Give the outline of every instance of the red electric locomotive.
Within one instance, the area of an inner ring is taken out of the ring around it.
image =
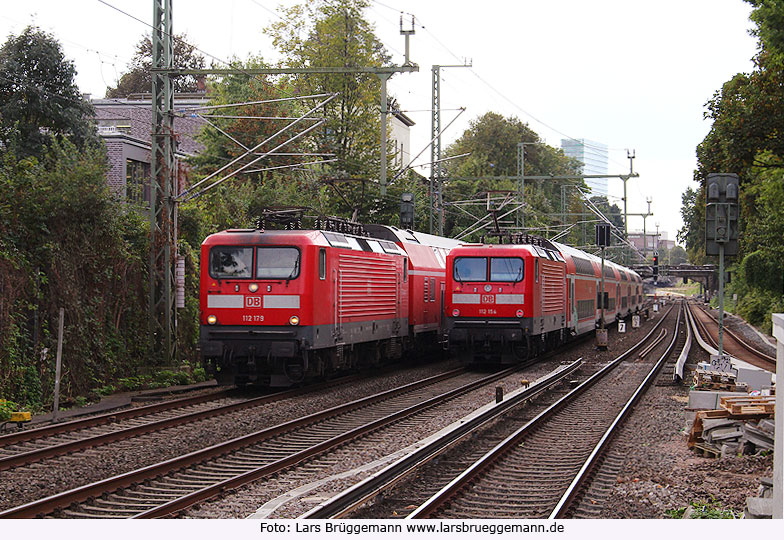
[[[384,358],[399,358],[406,349],[413,348],[419,338],[438,335],[441,325],[442,297],[431,292],[445,283],[444,269],[446,253],[451,241],[385,226],[369,226],[375,233],[370,237],[318,230],[274,231],[252,230],[229,230],[209,236],[202,244],[200,307],[201,311],[201,352],[206,365],[221,383],[251,383],[268,386],[287,386],[342,370],[379,363]]]
[[[571,247],[542,239],[527,237],[527,243],[491,245],[477,244],[463,245],[452,250],[447,258],[446,325],[450,347],[470,349],[478,362],[510,363],[536,355],[576,336],[593,330],[601,317],[599,298],[601,278],[601,259]],[[642,282],[637,273],[605,260],[605,322],[609,323],[639,310],[642,304]]]

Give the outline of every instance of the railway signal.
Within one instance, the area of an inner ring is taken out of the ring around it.
[[[729,173],[710,173],[707,178],[706,227],[706,255],[719,255],[719,324],[718,357],[723,356],[723,342],[724,284],[725,280],[724,263],[725,255],[737,255],[738,249],[738,215],[739,211],[738,202],[739,178],[737,174]]]
[[[653,257],[653,266],[652,270],[654,279],[654,281],[658,281],[659,267],[659,260],[658,253],[655,253]]]

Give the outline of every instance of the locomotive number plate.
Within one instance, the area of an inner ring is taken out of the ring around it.
[[[494,304],[495,302],[495,296],[491,294],[486,294],[488,295],[481,295],[481,303],[484,304]]]
[[[264,316],[262,315],[243,315],[242,318],[243,322],[263,322],[264,320]]]
[[[245,296],[245,306],[248,308],[262,308],[262,302],[263,298],[260,296]]]

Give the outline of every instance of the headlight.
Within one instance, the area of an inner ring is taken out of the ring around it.
[[[249,285],[249,291],[253,293],[254,293],[258,290],[259,286],[257,283],[253,283]]]
[[[298,316],[295,315],[295,316],[290,317],[289,321],[290,325],[291,325],[295,326],[299,324],[300,321]]]
[[[521,309],[520,309],[516,311],[516,315],[518,318],[522,318],[524,315],[524,311]]]
[[[452,315],[453,317],[457,317],[461,314],[460,313],[459,309],[456,308],[452,310]]]
[[[215,325],[217,322],[217,317],[214,315],[209,315],[206,320],[209,325]]]

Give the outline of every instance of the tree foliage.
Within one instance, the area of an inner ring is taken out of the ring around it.
[[[19,36],[10,36],[0,50],[0,148],[12,149],[19,157],[42,156],[46,146],[68,137],[78,149],[96,143],[97,137],[92,120],[94,113],[91,106],[81,95],[74,81],[76,73],[73,63],[65,58],[60,45],[52,36],[35,27],[28,26]]]
[[[146,222],[134,213],[125,213],[109,193],[105,176],[105,156],[102,151],[90,148],[80,150],[66,139],[48,146],[41,158],[20,158],[12,152],[4,152],[0,166],[0,318],[0,393],[31,406],[41,406],[50,397],[53,381],[59,307],[65,308],[62,390],[64,396],[83,395],[103,381],[119,374],[127,374],[143,357],[146,329],[144,314],[144,265],[146,246]]]
[[[129,65],[129,71],[121,76],[116,87],[106,88],[106,98],[124,98],[131,94],[151,92],[152,80],[151,70],[152,66],[152,40],[150,34],[145,34],[137,44],[135,53]],[[205,69],[205,59],[189,41],[186,33],[174,35],[173,58],[173,67],[180,69]],[[180,93],[197,92],[199,87],[198,78],[192,75],[180,75],[172,78],[173,92]]]
[[[694,178],[701,184],[698,190],[689,189],[684,193],[681,211],[685,224],[678,237],[686,242],[690,258],[694,262],[704,262],[705,216],[705,184],[708,174],[715,172],[734,172],[740,176],[740,252],[735,262],[738,278],[733,280],[728,291],[739,294],[738,311],[753,323],[770,326],[769,313],[784,306],[784,251],[781,246],[784,229],[781,209],[784,204],[784,91],[784,34],[781,23],[784,19],[784,3],[779,0],[746,0],[754,7],[751,18],[756,24],[755,35],[759,37],[759,52],[755,58],[755,69],[750,73],[737,74],[722,87],[707,104],[705,116],[713,122],[711,130],[697,149],[698,163]]]
[[[384,202],[377,199],[377,177],[380,166],[379,144],[380,132],[380,79],[374,75],[328,73],[291,76],[290,81],[296,94],[303,95],[335,92],[339,94],[323,111],[326,122],[318,135],[320,151],[334,153],[337,161],[325,171],[333,178],[358,180],[341,184],[332,200],[334,213],[344,215],[353,213],[366,217],[380,211],[384,206]],[[272,38],[273,44],[286,59],[287,67],[381,67],[389,64],[390,57],[363,13],[370,3],[365,0],[307,0],[302,4],[280,9],[281,19],[265,30]]]
[[[518,143],[525,143],[525,175],[577,175],[578,165],[576,161],[566,157],[562,151],[546,145],[533,130],[515,116],[507,118],[495,112],[488,112],[470,122],[469,127],[445,152],[447,158],[469,153],[469,156],[445,162],[443,175],[445,179],[444,197],[447,214],[444,234],[451,235],[470,229],[475,220],[485,213],[479,208],[485,204],[480,200],[482,193],[504,191],[516,193],[519,189],[517,157],[518,153]],[[561,185],[585,186],[582,181],[565,181],[561,182],[533,181],[525,184],[525,216],[526,226],[544,233],[558,220],[553,216],[561,211]],[[478,203],[471,217],[462,201],[476,199]],[[510,226],[510,218],[506,218],[505,226]],[[575,202],[569,197],[569,208]],[[496,199],[505,197],[501,194],[495,194]]]

